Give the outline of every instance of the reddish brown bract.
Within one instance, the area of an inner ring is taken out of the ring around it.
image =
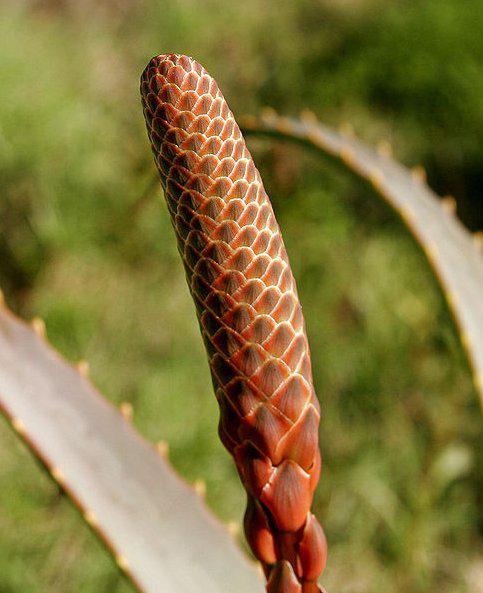
[[[322,529],[313,515],[309,512],[320,471],[320,456],[318,446],[319,405],[313,389],[309,351],[300,304],[280,231],[259,174],[233,116],[216,83],[200,64],[186,56],[170,54],[154,57],[144,71],[141,80],[141,93],[148,133],[161,179],[208,354],[214,387],[220,408],[219,434],[225,446],[235,459],[240,477],[248,493],[245,532],[253,552],[262,563],[267,576],[269,593],[314,593],[319,591],[316,582],[325,565],[326,543]]]

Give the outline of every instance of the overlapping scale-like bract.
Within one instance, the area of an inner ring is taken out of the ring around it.
[[[319,405],[313,389],[310,357],[301,308],[281,234],[263,184],[235,120],[215,81],[200,64],[187,56],[170,54],[155,57],[150,61],[141,77],[141,95],[148,132],[175,231],[208,354],[215,391],[220,408],[219,434],[224,444],[235,460],[241,480],[248,493],[245,532],[251,548],[264,567],[270,593],[310,593],[318,591],[317,580],[325,565],[326,545],[322,529],[310,511],[314,490],[320,474],[320,457],[318,445]]]

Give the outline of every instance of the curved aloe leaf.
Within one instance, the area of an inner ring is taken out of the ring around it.
[[[115,407],[105,400],[77,370],[66,362],[30,327],[0,306],[0,408],[18,432],[47,467],[53,477],[71,497],[86,519],[111,549],[118,563],[140,591],[147,593],[198,593],[203,590],[212,593],[261,593],[264,587],[255,567],[246,560],[228,532],[207,509],[196,493],[175,474],[165,459],[135,431]]]
[[[343,162],[347,168],[370,182],[378,194],[398,212],[423,249],[440,283],[458,325],[461,339],[473,368],[475,384],[483,406],[483,259],[477,243],[468,231],[454,215],[451,201],[442,201],[424,182],[424,172],[416,169],[411,171],[393,160],[387,150],[381,150],[380,154],[350,135],[339,133],[318,122],[311,113],[299,120],[279,116],[269,110],[260,118],[247,117],[242,123],[245,133],[266,134],[304,143]]]

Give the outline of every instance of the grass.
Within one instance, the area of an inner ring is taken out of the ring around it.
[[[254,112],[268,102],[288,114],[306,105],[333,125],[349,116],[366,138],[391,137],[407,165],[423,160],[435,185],[455,192],[471,225],[478,225],[473,187],[480,178],[483,151],[472,131],[479,126],[481,87],[467,82],[482,53],[470,53],[461,33],[476,25],[480,3],[468,1],[468,13],[454,1],[414,3],[403,9],[397,1],[382,15],[379,2],[281,3],[276,12],[256,0],[246,0],[243,12],[235,3],[199,2],[86,3],[6,3],[0,10],[1,56],[0,83],[0,183],[0,279],[10,305],[25,317],[43,316],[51,342],[70,360],[89,359],[94,382],[113,402],[130,401],[135,409],[135,423],[148,440],[169,440],[173,465],[191,481],[201,476],[208,484],[208,502],[223,520],[241,520],[244,498],[232,463],[216,438],[217,410],[197,326],[162,196],[151,185],[153,170],[137,95],[138,76],[149,56],[169,49],[194,55],[214,73],[236,113]],[[324,408],[320,439],[326,465],[314,505],[331,541],[326,579],[327,589],[341,593],[473,593],[481,566],[481,419],[469,369],[441,292],[420,250],[394,215],[365,188],[300,148],[253,139],[249,142],[282,226],[304,308],[312,350],[316,388]],[[68,502],[3,422],[0,426],[0,593],[125,593],[133,589]],[[431,97],[436,105],[434,119],[427,104]],[[452,40],[453,54],[440,37]],[[457,100],[446,97],[448,85]],[[420,71],[432,56],[425,75]]]

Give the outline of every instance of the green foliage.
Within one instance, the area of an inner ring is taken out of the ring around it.
[[[295,2],[265,3],[257,0],[235,3],[209,1],[7,2],[0,9],[0,186],[0,279],[11,305],[25,316],[43,315],[51,341],[71,359],[88,358],[96,384],[113,400],[133,402],[137,427],[150,439],[170,441],[173,464],[190,480],[202,476],[208,482],[208,502],[224,520],[240,518],[244,503],[233,465],[216,438],[217,411],[196,322],[164,204],[150,181],[154,173],[139,106],[138,77],[150,55],[168,50],[192,54],[216,76],[235,113],[255,112],[268,103],[289,114],[307,106],[330,123],[350,120],[370,139],[391,138],[408,165],[424,160],[435,188],[455,192],[469,222],[477,226],[475,189],[482,179],[481,110],[481,3],[476,0]],[[397,219],[361,186],[294,147],[250,141],[280,219],[303,302],[313,354],[315,381],[324,410],[321,437],[326,465],[315,503],[331,542],[326,588],[341,593],[468,593],[479,569],[477,492],[482,480],[477,448],[481,440],[479,410],[464,355],[440,291],[421,253]],[[78,517],[3,424],[0,435],[0,591],[8,593],[126,592],[132,590]]]

